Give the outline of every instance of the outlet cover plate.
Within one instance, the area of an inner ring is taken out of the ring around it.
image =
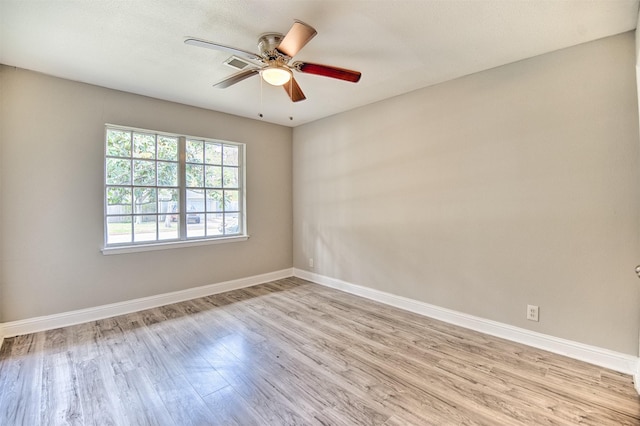
[[[527,319],[529,320],[538,322],[539,320],[539,307],[535,305],[527,305]]]

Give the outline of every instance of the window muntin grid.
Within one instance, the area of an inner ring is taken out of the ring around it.
[[[241,193],[241,146],[224,142],[186,138],[185,153],[186,206],[189,215],[198,216],[198,222],[205,221],[205,228],[194,227],[192,223],[187,223],[187,238],[198,237],[213,237],[239,235],[243,233],[243,225],[241,220],[243,207]],[[196,222],[194,217],[191,222]]]
[[[244,194],[243,181],[244,145],[230,142],[188,137],[107,125],[105,143],[105,246],[131,245],[246,235],[244,227]]]

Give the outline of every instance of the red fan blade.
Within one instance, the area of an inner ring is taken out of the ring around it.
[[[226,88],[256,74],[259,74],[259,69],[250,69],[248,70],[240,71],[213,85],[213,87],[220,88]]]
[[[257,54],[240,49],[235,48],[204,40],[203,39],[193,38],[190,37],[185,40],[185,44],[217,50],[228,52],[237,55],[245,57],[249,59],[256,60],[262,60],[262,57]]]
[[[306,97],[302,91],[296,80],[292,77],[289,82],[282,86],[290,97],[293,102],[298,102],[306,99]]]
[[[284,54],[291,58],[297,54],[303,46],[304,47],[318,32],[312,27],[300,21],[296,20],[289,31],[280,43],[277,48],[279,52]]]
[[[330,66],[310,63],[302,62],[296,62],[291,66],[301,72],[323,76],[356,83],[361,79],[361,73],[357,71],[351,70]]]

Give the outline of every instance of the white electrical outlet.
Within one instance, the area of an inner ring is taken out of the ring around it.
[[[534,305],[527,305],[527,320],[535,321],[539,321],[539,307]]]
[[[309,261],[308,262],[309,268],[313,268],[314,266],[314,260],[313,258],[309,258]]]

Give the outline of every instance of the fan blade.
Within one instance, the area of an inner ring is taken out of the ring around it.
[[[249,59],[256,60],[262,60],[262,57],[257,54],[240,49],[235,48],[223,45],[205,40],[196,38],[190,38],[185,39],[184,43],[189,45],[223,51],[233,54],[245,57]]]
[[[294,62],[292,67],[301,72],[323,76],[356,83],[361,79],[361,72],[351,70],[330,66],[310,63],[302,62]]]
[[[306,97],[302,91],[296,80],[292,77],[289,82],[289,83],[282,86],[285,90],[293,102],[298,102],[306,99]]]
[[[276,49],[281,53],[291,58],[295,56],[317,33],[317,32],[314,28],[303,22],[296,20],[291,28]]]
[[[257,69],[252,69],[241,71],[232,75],[221,81],[213,85],[213,87],[220,88],[226,88],[241,81],[250,77],[256,74],[259,74],[259,69],[255,68]]]

